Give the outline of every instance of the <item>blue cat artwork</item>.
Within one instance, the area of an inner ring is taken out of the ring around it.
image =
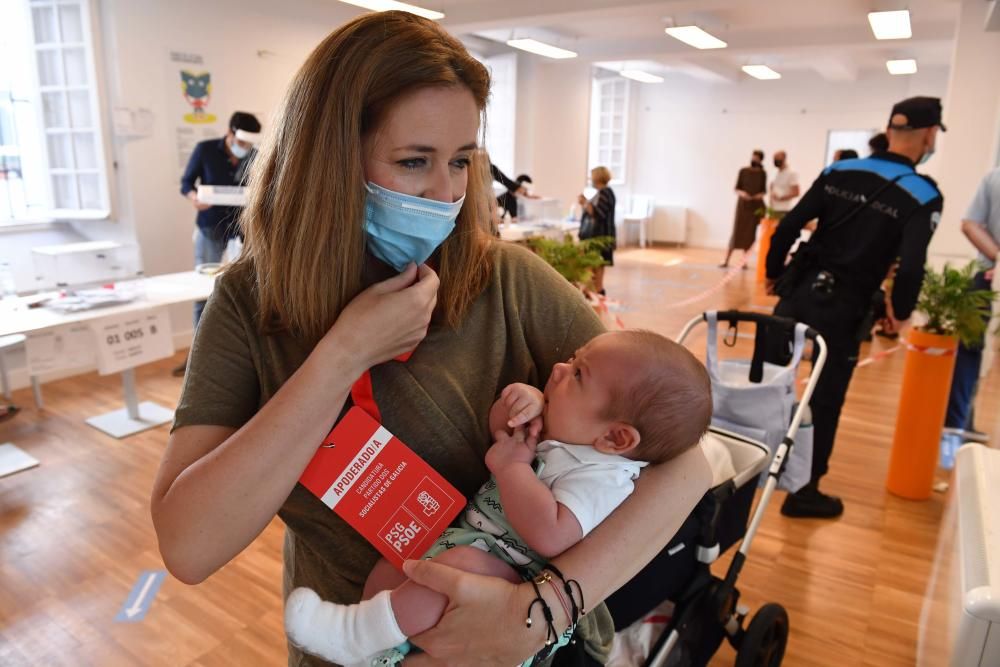
[[[183,115],[185,122],[197,124],[215,123],[216,116],[207,112],[206,108],[209,103],[211,94],[211,76],[209,72],[194,73],[186,70],[180,70],[182,92],[186,102],[192,106],[192,113]]]

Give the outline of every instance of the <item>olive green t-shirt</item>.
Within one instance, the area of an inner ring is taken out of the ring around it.
[[[492,277],[456,330],[434,323],[407,363],[391,361],[371,369],[374,395],[384,425],[469,498],[490,475],[483,460],[492,441],[488,425],[489,410],[502,388],[517,381],[543,387],[554,364],[569,358],[575,350],[605,329],[579,291],[526,248],[494,241]],[[196,333],[173,428],[197,424],[241,427],[266,403],[305,360],[311,349],[290,334],[262,335],[257,328],[253,275],[247,270],[233,269],[219,276]],[[303,486],[296,485],[278,513],[287,526],[284,549],[284,591],[303,585],[314,589],[324,599],[340,603],[358,602],[366,578],[380,555],[371,545]],[[613,629],[606,609],[602,604],[581,620],[580,633],[587,638],[587,650],[598,658],[605,657]],[[290,647],[289,664],[297,667],[329,664]],[[341,414],[345,406],[330,403],[329,411]]]

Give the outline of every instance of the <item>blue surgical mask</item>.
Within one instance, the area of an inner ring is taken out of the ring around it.
[[[450,203],[394,192],[370,182],[366,184],[367,194],[365,205],[365,227],[368,249],[379,259],[401,272],[411,262],[419,265],[425,262],[449,235],[454,228],[456,220],[466,197]]]
[[[935,152],[935,147],[931,147],[928,151],[923,154],[921,158],[916,164],[921,165],[925,163],[932,157]]]
[[[231,142],[229,149],[236,158],[241,159],[245,158],[248,154],[250,149],[240,146],[234,138]]]

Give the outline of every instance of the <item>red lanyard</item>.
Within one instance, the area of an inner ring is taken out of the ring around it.
[[[370,370],[366,370],[354,383],[351,388],[351,398],[354,404],[362,409],[381,424],[382,421],[380,412],[374,399],[372,380]],[[395,358],[396,361],[405,362],[412,356],[413,350]]]

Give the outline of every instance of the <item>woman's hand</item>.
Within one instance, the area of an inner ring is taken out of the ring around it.
[[[587,199],[583,194],[579,194],[577,199],[578,203],[582,206],[586,204],[588,200]]]
[[[365,370],[413,350],[425,336],[436,304],[439,280],[435,271],[425,264],[418,267],[411,263],[398,275],[373,285],[356,296],[343,310],[328,335],[336,337],[354,356]]]
[[[532,627],[526,627],[525,620],[535,594],[529,584],[513,584],[501,578],[472,574],[433,561],[406,561],[403,570],[410,579],[447,596],[449,602],[444,614],[435,627],[409,639],[426,653],[408,656],[403,664],[408,667],[495,665],[506,667],[519,664],[542,648],[546,637],[546,627],[539,604],[534,606]],[[560,633],[570,624],[565,613],[546,586],[541,590],[555,618],[555,630]]]

